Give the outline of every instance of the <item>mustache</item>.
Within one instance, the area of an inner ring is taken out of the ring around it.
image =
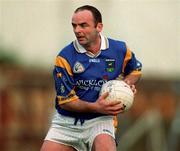
[[[77,38],[86,37],[83,35],[79,34],[75,34]]]

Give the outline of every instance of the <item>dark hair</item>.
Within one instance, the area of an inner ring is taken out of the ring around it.
[[[91,12],[93,16],[94,20],[95,26],[99,23],[102,23],[102,16],[99,10],[96,8],[92,6],[88,5],[83,5],[85,6],[82,6],[78,8],[73,12],[76,13],[80,11],[87,10]]]

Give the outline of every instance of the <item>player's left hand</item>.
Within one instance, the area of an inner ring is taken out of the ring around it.
[[[131,90],[133,91],[134,95],[137,93],[137,89],[136,89],[135,85],[130,85]]]
[[[137,90],[134,84],[130,84],[132,83],[130,81],[125,79],[124,82],[126,82],[130,87],[134,94],[134,96],[137,92]]]

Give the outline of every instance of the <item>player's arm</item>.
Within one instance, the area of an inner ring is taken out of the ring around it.
[[[124,76],[124,79],[123,80],[130,85],[134,85],[138,82],[141,77],[141,72],[142,66],[141,62],[139,62],[136,58],[134,53],[132,52],[127,48],[126,53],[124,60],[122,72]]]
[[[124,80],[125,82],[130,85],[134,85],[140,80],[141,76],[141,74],[136,75],[130,74],[128,75],[124,78]]]
[[[110,103],[106,101],[105,100],[105,99],[108,95],[108,93],[104,93],[106,94],[101,95],[96,102],[92,103],[88,102],[78,99],[74,101],[67,103],[62,104],[61,107],[64,109],[71,111],[84,113],[89,112],[94,113],[98,113],[110,115],[117,115],[119,113],[123,112],[123,104],[122,104],[119,102],[110,102]]]

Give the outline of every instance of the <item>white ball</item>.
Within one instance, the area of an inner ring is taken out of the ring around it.
[[[108,101],[119,101],[123,103],[125,107],[125,111],[129,110],[131,107],[133,103],[134,99],[134,94],[129,85],[123,81],[117,80],[111,80],[103,84],[101,89],[100,94],[101,95],[106,92],[109,92],[109,94],[107,98],[105,99]]]

